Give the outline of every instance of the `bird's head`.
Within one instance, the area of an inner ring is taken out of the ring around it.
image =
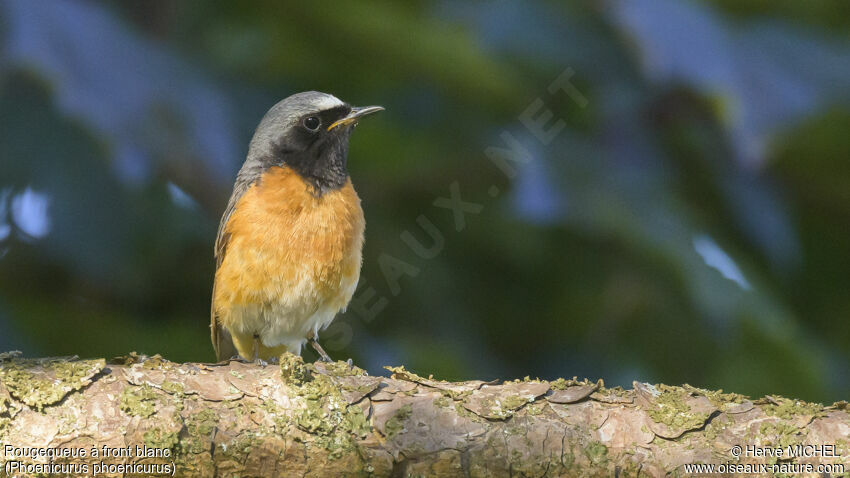
[[[260,174],[271,166],[287,166],[291,168],[313,186],[318,194],[341,187],[346,183],[348,176],[346,165],[349,139],[352,130],[363,116],[383,110],[381,106],[353,107],[330,94],[311,91],[295,94],[279,102],[268,111],[258,126],[250,145],[248,157],[241,173]]]

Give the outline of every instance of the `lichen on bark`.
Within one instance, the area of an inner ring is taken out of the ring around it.
[[[804,444],[836,444],[839,457],[832,462],[847,463],[850,423],[846,402],[827,406],[771,396],[756,400],[740,395],[691,387],[634,383],[633,389],[607,388],[602,382],[576,379],[448,382],[424,377],[400,367],[390,367],[391,377],[376,377],[346,363],[304,363],[300,356],[282,355],[279,366],[262,366],[240,362],[176,364],[161,358],[131,354],[111,360],[29,359],[0,353],[0,440],[19,446],[55,447],[136,445],[167,452],[179,476],[609,476],[661,476],[681,474],[684,463],[731,462],[730,446],[753,444],[780,446]],[[120,457],[112,461],[132,462],[140,457]],[[750,456],[739,462],[764,460]],[[0,455],[0,472],[6,460]]]

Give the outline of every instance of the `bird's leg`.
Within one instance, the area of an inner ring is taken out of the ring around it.
[[[255,334],[254,337],[254,363],[264,367],[268,365],[268,363],[260,358],[259,355],[260,345],[259,336]]]
[[[324,350],[318,342],[318,334],[316,333],[309,341],[314,350],[319,354],[320,358],[323,362],[334,362],[330,357]]]

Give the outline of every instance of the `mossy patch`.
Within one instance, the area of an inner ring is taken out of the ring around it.
[[[627,399],[633,398],[631,392],[627,390],[620,386],[610,387],[605,387],[603,380],[600,379],[598,383],[599,383],[599,387],[595,393],[595,394],[606,395],[612,395],[616,397]]]
[[[586,378],[580,380],[575,376],[570,379],[559,378],[553,381],[549,382],[550,388],[554,390],[564,390],[573,386],[587,386],[596,384],[600,390],[604,388],[604,382],[601,378],[598,381],[594,382]]]
[[[173,452],[179,441],[178,434],[175,432],[166,432],[159,428],[154,428],[145,432],[143,436],[144,444],[149,448],[168,450],[172,452],[171,454],[173,457]]]
[[[329,459],[333,460],[337,460],[343,457],[348,452],[352,450],[353,443],[350,437],[343,434],[333,434],[329,435],[317,437],[314,443],[327,451]]]
[[[359,438],[364,438],[373,430],[370,422],[359,406],[349,406],[347,410],[347,422],[345,422],[343,428],[351,432],[351,433]]]
[[[336,424],[332,418],[332,413],[324,408],[323,403],[319,400],[307,400],[305,408],[298,412],[295,418],[295,424],[301,429],[312,434],[325,435],[331,433],[334,429]]]
[[[505,396],[501,396],[497,394],[483,394],[479,395],[473,394],[464,401],[464,405],[474,413],[490,419],[504,420],[513,416],[515,412],[527,404],[535,401],[535,396],[524,396],[517,394],[512,394]]]
[[[160,354],[156,354],[150,357],[143,357],[142,363],[142,367],[149,370],[159,370],[164,368],[168,368],[173,365],[173,363],[164,358]]]
[[[0,382],[0,438],[2,438],[7,427],[18,410],[17,410],[4,386]]]
[[[0,393],[0,416],[6,415],[11,412],[11,407],[12,403],[8,396],[3,395],[5,394]],[[0,392],[4,391],[0,387]]]
[[[191,416],[190,421],[194,427],[194,430],[198,435],[206,437],[210,436],[215,428],[220,418],[218,413],[211,409],[205,409]]]
[[[734,423],[734,421],[727,415],[721,415],[721,416],[713,420],[706,425],[705,432],[705,437],[709,440],[713,442],[721,432]],[[725,417],[722,420],[721,417]]]
[[[769,403],[762,407],[763,411],[768,415],[784,419],[790,419],[796,416],[804,416],[808,415],[816,417],[824,416],[824,409],[823,405],[816,403],[809,403],[802,401],[783,398],[771,398]]]
[[[279,435],[284,436],[291,422],[290,417],[279,407],[271,400],[264,400],[258,408],[264,410],[274,423],[274,429]],[[235,414],[239,417],[252,413],[252,408],[239,401],[227,405],[227,407],[233,409]]]
[[[519,378],[512,380],[508,380],[504,381],[504,384],[515,383],[541,383],[544,381],[541,381],[539,377],[537,377],[533,379],[529,376],[526,376],[520,379]]]
[[[594,441],[588,444],[583,450],[585,455],[593,465],[598,465],[606,463],[608,459],[608,448],[602,442]]]
[[[463,406],[462,402],[455,402],[454,406],[456,413],[460,416],[476,422],[484,422],[487,421],[477,414],[469,410]]]
[[[343,418],[332,433],[321,435],[316,438],[315,443],[328,451],[330,459],[335,460],[341,458],[347,454],[357,452],[356,438],[365,438],[371,431],[371,425],[360,407],[354,406],[348,406]]]
[[[322,367],[327,374],[335,377],[358,376],[363,376],[367,375],[366,371],[360,368],[343,361],[339,361],[335,362],[322,364]]]
[[[73,433],[79,426],[79,417],[73,412],[73,408],[63,410],[56,420],[58,433],[60,435],[68,435]]]
[[[184,388],[184,384],[177,382],[167,381],[163,381],[160,387],[164,392],[174,395],[178,397],[182,397],[185,395]]]
[[[250,432],[245,432],[240,434],[230,442],[228,446],[221,448],[223,455],[233,458],[237,461],[244,462],[244,461],[251,450],[259,441],[256,435]]]
[[[188,417],[185,424],[188,435],[180,445],[185,451],[195,454],[202,453],[209,450],[209,440],[219,421],[219,415],[215,410],[207,408]]]
[[[302,357],[286,352],[279,357],[280,363],[281,376],[284,382],[290,385],[299,386],[310,380],[311,373],[308,367],[304,362]]]
[[[123,365],[128,366],[137,363],[141,363],[145,357],[141,355],[134,351],[127,354],[115,356],[109,360],[109,363],[117,365]]]
[[[513,410],[517,409],[521,407],[525,404],[534,400],[532,399],[530,400],[527,398],[515,394],[513,395],[509,395],[502,400],[502,407],[508,410]]]
[[[298,427],[308,432],[323,435],[330,433],[342,420],[341,411],[347,406],[338,389],[329,377],[322,375],[318,375],[295,390],[297,395],[304,398],[305,406],[297,415],[295,420]]]
[[[775,423],[766,423],[762,424],[759,431],[761,436],[768,440],[770,444],[783,448],[795,445],[801,444],[808,433],[800,428],[791,424],[783,422],[777,422]]]
[[[442,408],[447,408],[451,406],[453,400],[448,395],[447,397],[445,394],[433,400],[434,406]]]
[[[293,395],[303,400],[302,407],[293,414],[292,421],[297,428],[314,436],[313,443],[327,450],[332,459],[337,459],[349,453],[357,453],[357,445],[356,438],[364,438],[372,431],[371,424],[359,406],[350,404],[344,399],[341,390],[330,376],[320,373],[313,373],[300,361],[300,356],[296,359],[281,356],[283,374],[283,364],[286,358],[288,382],[292,389]],[[346,373],[351,373],[347,363],[339,362],[345,366]],[[342,369],[337,369],[335,373],[343,373]],[[281,426],[277,430],[283,430]]]
[[[375,389],[378,385],[371,383],[365,383],[355,384],[350,381],[340,381],[339,385],[342,389],[350,392],[354,392],[362,396],[366,395]]]
[[[683,388],[661,384],[656,387],[659,393],[653,400],[653,405],[647,412],[651,419],[657,423],[664,424],[673,429],[686,430],[701,427],[709,417],[709,413],[694,412],[688,404],[687,400],[692,393]]]
[[[120,397],[120,409],[129,415],[145,418],[152,416],[156,411],[156,401],[158,397],[155,389],[147,385],[137,386],[130,385],[124,388]]]
[[[453,400],[461,400],[461,401],[465,399],[473,394],[475,390],[468,390],[457,391],[453,390],[445,390],[441,392]]]
[[[704,396],[710,400],[715,406],[721,409],[731,404],[741,404],[749,397],[735,393],[725,393],[722,389],[718,390],[708,390],[692,386],[688,384],[684,384],[682,388],[692,393]]]
[[[616,404],[634,403],[636,396],[632,391],[626,390],[621,387],[606,388],[604,385],[599,385],[597,389],[588,396],[591,400],[603,403]]]
[[[14,351],[0,352],[0,362],[10,361],[13,359],[18,358],[22,356],[22,352],[18,350],[12,350]]]
[[[398,409],[398,411],[385,423],[385,429],[387,438],[391,439],[404,429],[404,422],[412,415],[412,408],[411,404],[406,404]]]
[[[44,407],[61,401],[65,396],[86,386],[90,383],[91,378],[101,372],[105,366],[105,359],[72,361],[63,359],[45,359],[37,360],[11,359],[0,363],[0,380],[12,396],[29,406],[41,411]]]
[[[404,380],[408,381],[415,382],[421,381],[426,379],[412,372],[406,370],[404,366],[385,366],[384,368],[392,373],[392,379]]]

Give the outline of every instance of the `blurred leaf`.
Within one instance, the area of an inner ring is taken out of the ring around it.
[[[831,0],[810,0],[802,3],[796,0],[772,0],[768,2],[763,0],[712,0],[712,3],[735,15],[750,18],[758,18],[766,16],[782,18],[814,26],[825,26],[838,32],[846,33],[850,24],[850,6],[847,2]]]
[[[197,72],[168,52],[130,31],[101,8],[91,3],[67,0],[36,4],[23,0],[8,0],[0,4],[6,31],[3,46],[4,69],[24,68],[37,74],[50,85],[58,107],[69,116],[78,119],[98,134],[111,151],[112,170],[122,179],[132,184],[143,183],[159,172],[159,162],[195,163],[194,175],[185,175],[182,179],[191,184],[191,178],[210,174],[212,181],[223,181],[234,169],[234,159],[241,148],[235,144],[228,100]],[[217,205],[218,197],[196,186],[194,192],[209,205]]]
[[[748,165],[762,164],[769,140],[780,130],[798,122],[806,115],[834,100],[847,101],[850,84],[850,47],[778,22],[764,22],[735,27],[728,25],[706,5],[690,1],[661,0],[655,1],[638,0],[613,2],[613,17],[635,43],[640,52],[644,70],[649,77],[660,82],[683,81],[708,95],[720,97],[727,106],[723,108],[723,120],[729,129],[738,159]]]
[[[476,102],[508,112],[515,103],[521,83],[515,72],[500,65],[484,54],[480,45],[459,25],[449,25],[430,18],[425,1],[401,3],[382,0],[371,0],[364,3],[314,2],[310,3],[265,1],[246,4],[224,3],[200,17],[192,15],[189,31],[203,31],[205,43],[195,47],[217,56],[217,60],[240,72],[249,71],[273,83],[282,76],[300,85],[292,91],[308,89],[331,91],[342,97],[352,97],[352,84],[369,85],[364,90],[372,93],[394,89],[401,82],[419,83],[421,89],[433,87],[461,102]],[[185,9],[187,15],[197,9]],[[234,45],[245,45],[235,50]]]

